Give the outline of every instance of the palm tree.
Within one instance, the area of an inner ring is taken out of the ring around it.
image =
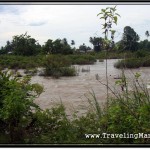
[[[147,41],[149,36],[150,36],[149,31],[146,31],[145,34],[147,38]]]
[[[75,45],[75,41],[73,40],[71,40],[71,45]]]

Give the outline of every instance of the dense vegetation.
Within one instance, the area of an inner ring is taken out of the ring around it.
[[[10,74],[7,72],[0,72],[0,114],[0,143],[5,143],[39,144],[43,143],[44,144],[72,144],[70,143],[87,144],[91,143],[104,144],[111,143],[118,144],[149,143],[150,138],[138,138],[135,136],[132,138],[93,138],[86,134],[92,134],[115,133],[119,134],[128,133],[138,134],[139,133],[149,133],[149,126],[150,120],[149,116],[150,112],[150,97],[146,88],[136,80],[139,80],[139,76],[135,75],[136,82],[133,82],[133,92],[126,90],[119,94],[115,93],[113,97],[109,101],[108,107],[103,108],[99,105],[98,101],[95,97],[94,93],[92,93],[93,99],[89,99],[91,106],[89,112],[84,116],[79,117],[73,116],[71,120],[67,118],[64,106],[61,104],[56,107],[51,108],[53,109],[41,110],[34,102],[34,98],[43,92],[43,88],[38,84],[30,84],[30,77],[26,76],[22,79],[14,76],[14,74]],[[115,83],[119,86],[126,80],[122,80]],[[140,84],[142,86],[137,86]]]
[[[125,55],[124,54],[124,59],[120,60],[116,63],[115,62],[114,67],[119,68],[134,68],[145,67],[149,67],[150,65],[150,53],[146,51],[137,51],[137,53],[136,51],[132,57],[130,57],[130,58]]]
[[[88,45],[87,47],[84,43],[77,48],[73,47],[75,46],[75,42],[73,39],[70,44],[68,42],[66,38],[62,39],[58,39],[54,40],[50,39],[47,40],[44,45],[40,45],[37,41],[37,40],[28,35],[27,32],[25,34],[17,35],[13,36],[12,41],[7,41],[5,46],[2,46],[0,50],[0,54],[10,54],[26,56],[30,56],[44,54],[62,54],[66,55],[70,54],[79,53],[81,52],[86,53],[90,50],[92,49]],[[129,26],[125,26],[123,31],[122,38],[121,40],[115,43],[114,40],[109,49],[110,52],[116,51],[125,52],[129,51],[134,52],[139,50],[140,51],[150,51],[150,43],[148,40],[149,35],[149,31],[146,31],[145,34],[147,38],[146,40],[140,41],[139,35],[135,32],[133,28]],[[106,45],[106,41],[104,38],[100,37],[91,37],[90,36],[89,41],[93,46],[93,49],[96,53],[97,52],[103,51],[107,49]]]

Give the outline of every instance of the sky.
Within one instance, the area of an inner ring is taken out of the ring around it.
[[[107,7],[113,7],[116,5],[56,5],[49,5],[0,5],[0,47],[6,45],[6,41],[11,41],[13,36],[18,35],[24,34],[26,32],[38,41],[42,45],[49,39],[55,40],[59,38],[61,39],[66,38],[70,45],[72,39],[73,41],[74,39],[76,48],[77,48],[84,43],[88,46],[93,47],[89,42],[89,37],[104,37],[102,26],[102,22],[97,15],[101,10]],[[113,29],[117,31],[115,35],[115,40],[116,42],[120,40],[122,36],[124,27],[127,26],[131,26],[140,37],[140,41],[146,39],[145,31],[150,31],[150,5],[117,5],[117,13],[119,13],[121,17],[118,18],[118,24],[113,26]]]

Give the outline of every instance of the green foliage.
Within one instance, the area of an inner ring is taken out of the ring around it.
[[[116,6],[114,7],[108,7],[105,9],[101,9],[101,12],[96,16],[100,16],[98,15],[102,16],[99,18],[105,22],[101,25],[103,26],[102,29],[103,31],[104,29],[103,35],[104,33],[105,37],[103,41],[103,45],[105,49],[106,65],[106,83],[107,87],[106,85],[107,95],[107,104],[109,100],[108,97],[108,93],[109,95],[108,90],[108,71],[107,67],[108,68],[107,64],[108,54],[108,50],[109,52],[112,48],[113,50],[114,44],[114,38],[115,30],[112,30],[112,25],[115,24],[117,25],[118,16],[121,16],[117,13],[116,12]],[[109,36],[107,35],[111,34],[111,38],[109,40]]]
[[[42,66],[43,58],[43,56],[32,56],[28,57],[24,56],[6,55],[0,55],[0,65],[3,69],[7,68],[12,69],[29,69],[38,67]]]
[[[73,64],[84,65],[88,64],[86,65],[90,64],[94,64],[96,61],[96,57],[93,56],[89,54],[85,54],[87,55],[69,55],[68,57],[72,63]]]
[[[62,39],[64,40],[58,39],[57,39],[54,41],[50,39],[49,38],[43,47],[43,53],[46,54],[62,54],[66,55],[69,54],[73,54],[73,50],[68,43],[66,38]]]
[[[52,76],[56,78],[58,78],[62,76],[75,76],[76,74],[75,68],[71,67],[69,66],[71,66],[71,62],[70,61],[67,57],[59,55],[51,55],[47,56],[44,63],[45,71],[45,75],[48,76]]]
[[[104,39],[100,37],[94,37],[92,38],[91,36],[89,41],[92,45],[93,44],[94,47],[94,51],[98,52],[102,50],[104,50],[104,45],[103,47],[104,43]]]
[[[114,67],[119,68],[134,68],[145,67],[149,67],[150,65],[150,61],[149,57],[144,57],[140,58],[132,58],[120,60],[114,64]]]
[[[134,51],[138,50],[138,43],[137,43],[139,40],[140,39],[138,34],[134,31],[134,29],[129,26],[125,26],[127,27],[124,27],[124,31],[123,36],[121,43],[121,44],[123,48],[123,50],[129,50]]]
[[[35,121],[34,127],[32,130],[31,136],[32,138],[32,143],[57,144],[64,143],[68,142],[67,143],[71,140],[71,131],[72,133],[71,126],[71,122],[67,119],[64,107],[62,106],[64,105],[60,105],[56,107],[49,110],[48,109],[44,111],[37,111],[34,115],[35,119],[36,117],[36,123]]]
[[[43,53],[45,54],[52,53],[53,45],[53,40],[49,39],[48,39],[46,43],[45,41],[45,45],[43,47]]]
[[[112,30],[112,26],[114,22],[117,26],[118,16],[121,16],[117,13],[116,12],[116,6],[114,7],[107,7],[106,9],[102,9],[101,11],[97,16],[101,15],[100,16],[100,19],[103,20],[104,20],[104,24],[102,24],[104,31],[103,33],[105,34],[105,39],[107,42],[108,38],[108,34],[110,31],[111,35],[111,38],[113,42],[115,30]]]
[[[148,56],[149,54],[150,56],[150,53],[147,51],[143,50],[139,50],[135,52],[135,57],[139,58]]]
[[[7,41],[5,46],[3,47],[1,47],[0,54],[4,54],[11,53],[13,49],[12,45],[10,41]]]
[[[141,61],[139,59],[133,58],[129,58],[131,59],[120,60],[114,64],[114,67],[119,68],[139,68],[141,65]]]
[[[87,51],[87,46],[83,43],[84,44],[79,46],[79,50],[86,53]]]
[[[150,42],[148,40],[144,40],[139,42],[139,47],[138,45],[139,49],[140,50],[145,52],[149,52],[150,50]]]
[[[14,36],[12,41],[11,44],[12,48],[12,52],[16,55],[20,55],[27,56],[36,55],[40,52],[41,48],[40,46],[34,38],[31,38],[31,36],[27,35],[27,31],[25,34],[19,35]]]
[[[0,92],[0,117],[1,127],[0,134],[4,135],[4,137],[8,137],[8,141],[11,143],[24,143],[25,133],[26,128],[30,123],[32,120],[32,111],[38,109],[39,107],[33,102],[34,98],[42,92],[42,87],[39,86],[41,85],[36,85],[36,86],[29,83],[30,82],[30,78],[25,77],[22,79],[16,78],[18,77],[13,77],[12,75],[7,72],[0,72],[0,87],[1,85]]]

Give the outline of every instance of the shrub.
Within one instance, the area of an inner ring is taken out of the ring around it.
[[[0,72],[0,118],[1,126],[0,135],[4,135],[2,136],[9,139],[6,140],[10,143],[24,143],[25,138],[26,134],[26,128],[30,123],[32,120],[32,113],[34,109],[38,109],[39,107],[33,102],[34,98],[42,92],[42,88],[38,85],[34,86],[36,85],[29,84],[30,79],[29,77],[25,77],[22,79],[13,76],[7,72]]]
[[[53,108],[50,110],[48,109],[44,111],[38,111],[34,114],[34,118],[36,118],[36,120],[33,127],[31,129],[32,132],[31,132],[30,136],[32,143],[54,144],[67,143],[72,140],[71,135],[72,137],[71,123],[67,118],[66,116],[65,109],[63,105],[58,105],[57,107]]]
[[[43,59],[41,58],[44,56],[34,56],[30,57],[24,56],[6,55],[0,55],[0,64],[3,69],[7,68],[12,69],[24,69],[35,68],[41,66],[42,66]]]
[[[120,60],[114,64],[114,67],[119,68],[138,68],[142,66],[142,62],[138,59],[134,58],[129,58],[131,59]]]
[[[79,55],[71,55],[67,56],[69,57],[72,64],[84,65],[93,64],[94,64],[95,61],[96,63],[96,58],[94,56],[87,54],[81,55],[83,54]]]
[[[142,58],[142,66],[145,67],[150,67],[150,57],[146,57]]]
[[[58,78],[62,76],[72,76],[76,75],[76,73],[75,68],[71,67],[70,68],[71,63],[69,59],[67,57],[63,56],[60,57],[59,55],[49,55],[45,60],[44,64],[45,70],[45,75],[48,76],[52,76],[56,78]]]
[[[150,53],[148,51],[142,50],[137,50],[139,51],[135,52],[135,57],[139,58],[148,56],[149,54],[150,56]]]
[[[75,67],[65,67],[61,68],[62,77],[63,76],[76,76],[76,72]]]

